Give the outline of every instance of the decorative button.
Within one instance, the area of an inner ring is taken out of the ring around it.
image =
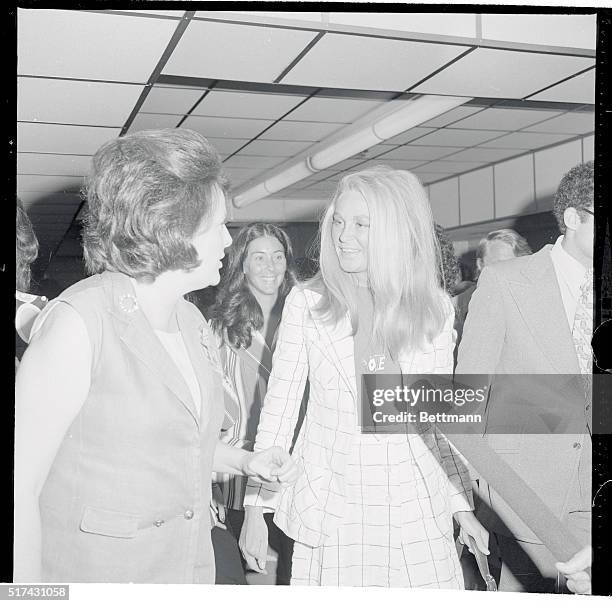
[[[575,449],[577,449],[581,448],[581,444],[577,442],[576,441],[573,445],[574,450]]]
[[[119,306],[124,312],[128,313],[132,313],[139,309],[138,302],[134,295],[128,293],[120,296],[118,302]]]
[[[585,408],[587,411],[590,410],[591,406],[590,403],[588,406],[587,404]]]
[[[191,510],[186,510],[184,513],[184,518],[188,520],[191,520],[194,516],[194,512]]]

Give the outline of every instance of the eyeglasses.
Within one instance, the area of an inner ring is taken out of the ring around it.
[[[589,214],[594,217],[595,215],[595,213],[594,212],[590,210],[585,208],[581,208],[580,210],[585,212]]]

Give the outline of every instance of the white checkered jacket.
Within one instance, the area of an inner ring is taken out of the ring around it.
[[[275,523],[291,538],[314,547],[321,545],[336,528],[342,518],[344,506],[344,470],[354,437],[359,431],[357,421],[357,396],[354,357],[354,343],[348,316],[334,327],[323,323],[311,313],[321,295],[298,286],[286,298],[267,394],[261,414],[254,448],[256,452],[277,445],[289,451],[306,382],[311,382],[306,415],[292,455],[302,470],[295,484],[279,490],[278,484],[260,483],[251,479],[247,486],[244,504],[275,510]],[[473,510],[470,476],[464,461],[438,430],[431,429],[422,434],[377,436],[376,439],[408,442],[431,494],[440,491],[439,486],[447,486],[449,513]],[[449,300],[449,315],[441,334],[426,348],[400,357],[400,366],[404,374],[430,373],[449,374],[453,373],[454,313]]]

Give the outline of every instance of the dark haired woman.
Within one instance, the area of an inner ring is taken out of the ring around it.
[[[87,184],[88,211],[84,236],[85,259],[92,276],[70,287],[44,309],[33,328],[33,338],[17,374],[15,461],[15,516],[14,581],[86,582],[213,583],[214,561],[210,537],[210,491],[212,471],[250,475],[273,483],[293,480],[296,468],[282,449],[269,449],[261,456],[220,443],[218,437],[223,416],[222,373],[214,338],[200,312],[183,298],[186,293],[217,283],[225,248],[232,242],[225,225],[226,205],[219,156],[205,138],[190,130],[142,131],[107,142],[96,154]]]
[[[47,297],[30,294],[30,288],[31,274],[30,265],[36,259],[38,252],[38,241],[29,218],[20,199],[16,199],[16,288],[15,292],[16,306],[15,317],[16,339],[16,355],[15,362],[17,367],[29,340],[31,330],[36,318],[47,302]]]
[[[228,252],[228,262],[213,309],[210,314],[212,327],[219,336],[221,343],[221,357],[226,379],[226,417],[222,439],[229,444],[251,451],[255,436],[271,370],[272,352],[285,298],[296,282],[292,247],[287,234],[273,224],[255,223],[241,229]],[[239,539],[244,517],[243,500],[247,481],[241,477],[218,477],[222,495],[220,506],[225,510],[227,528]],[[290,584],[291,541],[272,523],[272,514],[267,514],[270,547],[277,553],[276,584]],[[258,572],[264,571],[256,561],[247,559],[247,565]],[[219,574],[223,572],[224,560],[218,557]]]

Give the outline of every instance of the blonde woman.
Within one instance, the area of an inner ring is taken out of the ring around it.
[[[417,178],[409,172],[379,167],[345,176],[321,221],[320,272],[305,286],[294,288],[286,300],[266,398],[256,436],[255,451],[274,445],[289,447],[307,377],[311,387],[306,413],[292,456],[302,471],[294,486],[280,490],[269,484],[249,481],[241,546],[248,562],[261,571],[265,565],[266,529],[263,512],[275,509],[275,523],[295,541],[291,584],[314,585],[463,588],[463,579],[453,539],[453,517],[486,554],[489,535],[473,516],[469,474],[444,437],[432,428],[419,435],[365,435],[359,430],[360,376],[365,373],[453,373],[453,307],[440,285],[437,244],[428,199]]]

